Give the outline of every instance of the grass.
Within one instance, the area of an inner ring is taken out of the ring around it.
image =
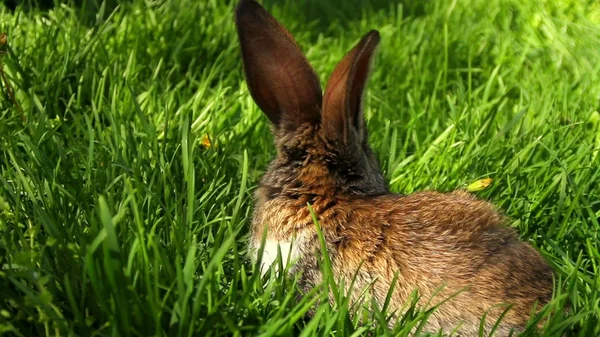
[[[274,150],[266,119],[251,100],[243,80],[230,0],[133,1],[114,7],[102,6],[96,16],[76,6],[61,5],[49,10],[0,7],[0,32],[7,32],[7,44],[1,46],[0,155],[0,331],[7,336],[309,336],[406,335],[429,314],[411,309],[394,330],[385,329],[386,309],[362,313],[367,323],[359,324],[350,317],[346,298],[338,292],[336,306],[320,305],[311,320],[303,316],[325,292],[315,289],[313,296],[298,298],[293,277],[270,275],[262,280],[246,257],[246,238],[252,210],[252,193]],[[569,314],[545,312],[550,319],[539,334],[530,329],[523,336],[600,336],[600,222],[600,61],[600,8],[595,1],[497,0],[452,1],[264,0],[263,4],[293,32],[324,82],[341,56],[369,29],[380,29],[382,39],[365,106],[372,143],[393,191],[405,193],[423,189],[450,190],[490,177],[492,185],[476,194],[493,202],[510,216],[523,239],[533,244],[557,267],[557,294],[548,309],[559,309],[566,301],[573,307]]]

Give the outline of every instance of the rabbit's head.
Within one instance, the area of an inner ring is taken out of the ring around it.
[[[272,163],[262,182],[264,197],[268,199],[282,194],[349,195],[375,195],[387,193],[387,186],[375,157],[368,143],[368,137],[362,108],[363,94],[367,82],[371,61],[380,39],[377,31],[368,32],[349,53],[345,55],[335,68],[329,79],[323,95],[318,77],[301,51],[291,34],[264,9],[253,0],[242,0],[236,9],[236,23],[247,84],[251,95],[258,106],[270,120],[277,147],[277,157]]]

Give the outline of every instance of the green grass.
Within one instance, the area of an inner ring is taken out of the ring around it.
[[[246,256],[246,240],[252,209],[252,193],[274,150],[266,119],[250,99],[242,74],[231,0],[134,1],[113,9],[107,7],[93,19],[80,9],[63,5],[49,11],[0,8],[0,31],[9,34],[1,59],[3,73],[0,112],[0,331],[8,336],[235,336],[247,335],[354,336],[366,333],[404,336],[429,313],[411,310],[392,332],[384,328],[385,310],[362,313],[367,323],[360,325],[348,315],[348,304],[342,293],[336,306],[321,305],[311,320],[303,316],[325,292],[315,289],[313,296],[298,298],[293,277],[270,276],[271,282],[260,278]],[[540,335],[600,336],[600,183],[600,8],[595,1],[497,0],[452,1],[264,0],[263,4],[293,32],[324,82],[341,56],[369,29],[380,29],[382,40],[365,104],[371,141],[393,191],[406,193],[423,189],[452,190],[489,176],[494,183],[477,195],[495,203],[511,217],[523,240],[533,243],[557,267],[557,298],[547,309],[558,309],[567,301],[573,308],[568,315],[545,313],[550,319]]]

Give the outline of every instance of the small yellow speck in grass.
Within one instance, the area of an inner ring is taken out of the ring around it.
[[[209,148],[216,148],[215,144],[212,142],[208,135],[209,134],[205,134],[205,135],[201,141],[201,145],[208,149]]]
[[[600,125],[600,113],[597,111],[593,111],[590,115],[588,119],[588,122],[592,124],[593,126],[597,126]]]
[[[483,190],[490,186],[493,180],[492,178],[485,178],[476,181],[470,184],[467,188],[467,190],[471,192],[475,192]]]
[[[7,42],[7,34],[5,33],[0,33],[0,54],[4,53],[4,47],[6,46]]]

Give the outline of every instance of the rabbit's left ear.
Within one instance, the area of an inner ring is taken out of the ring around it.
[[[235,18],[246,79],[250,93],[256,103],[278,130],[285,132],[293,131],[303,124],[318,124],[320,120],[320,114],[322,101],[322,92],[318,77],[290,33],[272,16],[262,7],[253,0],[241,0],[236,8]]]
[[[322,112],[322,126],[328,137],[332,137],[348,145],[362,141],[365,136],[365,123],[362,108],[363,93],[367,82],[372,58],[380,40],[379,31],[373,30],[365,35],[360,41],[338,64],[330,77],[325,90]]]

